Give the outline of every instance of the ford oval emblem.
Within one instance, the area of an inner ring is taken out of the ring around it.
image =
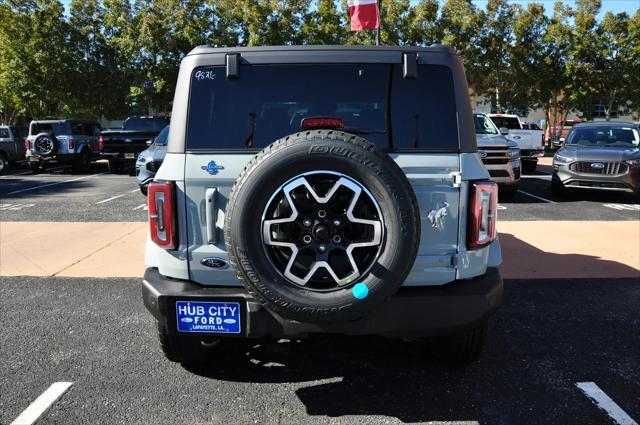
[[[487,157],[487,153],[484,151],[480,151],[478,152],[481,158],[483,158]]]
[[[216,164],[216,162],[212,160],[206,165],[201,166],[201,169],[207,171],[209,174],[214,175],[218,174],[219,170],[223,170],[224,166]]]
[[[207,267],[212,268],[220,269],[228,267],[227,266],[227,262],[223,259],[215,257],[209,257],[201,259],[201,264]]]
[[[595,163],[591,163],[590,165],[592,168],[601,169],[605,167],[605,164],[597,162]]]

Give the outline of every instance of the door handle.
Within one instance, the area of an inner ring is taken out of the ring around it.
[[[207,242],[210,244],[218,244],[218,234],[216,225],[217,217],[217,188],[207,188],[205,194],[205,198],[206,202],[205,206],[206,224],[206,232]]]

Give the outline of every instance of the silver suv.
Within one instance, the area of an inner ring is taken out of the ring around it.
[[[478,149],[481,158],[491,177],[500,187],[503,193],[508,196],[512,196],[516,194],[521,172],[521,167],[520,150],[517,143],[506,138],[498,129],[490,118],[483,113],[474,112],[474,120]],[[503,129],[505,133],[509,134],[507,129]]]
[[[144,304],[157,320],[161,348],[169,360],[185,363],[207,361],[216,349],[245,338],[300,338],[314,333],[369,334],[429,340],[432,353],[442,361],[464,363],[477,359],[484,345],[488,319],[502,302],[501,253],[496,234],[497,190],[477,152],[474,124],[463,65],[458,55],[449,47],[436,45],[427,48],[330,46],[230,48],[197,47],[182,61],[173,105],[167,155],[148,191],[150,236],[146,248],[146,270],[142,286]]]
[[[26,157],[33,173],[38,173],[44,170],[48,164],[70,164],[76,172],[88,172],[92,161],[100,158],[99,139],[101,128],[98,122],[93,120],[84,120],[62,119],[60,120],[35,120],[30,123],[29,130],[29,135],[25,141]]]

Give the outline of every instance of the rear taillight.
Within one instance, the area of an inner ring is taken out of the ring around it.
[[[24,143],[25,150],[29,150],[30,148],[30,143],[28,139],[26,139],[25,138]]]
[[[496,229],[498,198],[498,186],[493,182],[489,181],[471,182],[470,189],[470,202],[467,237],[467,245],[470,250],[481,248],[491,243],[496,238]]]
[[[174,183],[151,182],[148,187],[148,208],[150,231],[151,238],[158,246],[169,249],[177,249],[176,215],[174,195]]]
[[[69,139],[68,142],[68,148],[71,149],[75,149],[76,145],[76,141],[72,139]]]
[[[102,136],[99,136],[98,143],[98,147],[101,152],[104,148],[104,140]]]

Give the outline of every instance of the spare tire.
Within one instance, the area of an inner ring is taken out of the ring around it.
[[[59,146],[59,142],[56,137],[52,134],[46,133],[40,133],[35,137],[33,145],[37,153],[42,156],[49,156],[53,155],[58,152]]]
[[[256,155],[239,176],[230,193],[225,215],[224,235],[230,263],[249,292],[269,309],[285,318],[310,323],[338,322],[362,317],[396,292],[413,266],[420,240],[420,214],[415,195],[404,173],[389,156],[361,137],[343,132],[328,130],[314,130],[288,136],[275,142]]]

